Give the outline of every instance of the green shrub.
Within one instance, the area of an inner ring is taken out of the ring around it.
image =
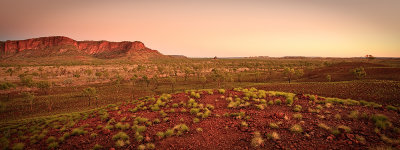
[[[274,103],[271,99],[269,102],[268,100],[268,105],[273,105]]]
[[[190,129],[187,125],[183,124],[180,125],[180,130],[183,132],[188,132]]]
[[[297,124],[293,125],[290,129],[290,131],[297,133],[299,133],[303,132],[303,130],[301,126]]]
[[[300,105],[295,105],[293,109],[293,111],[298,112],[300,112],[302,110],[302,106]]]
[[[389,122],[388,117],[382,114],[376,114],[374,115],[373,115],[371,119],[375,122],[375,126],[381,129],[386,129],[387,127],[392,125],[390,121]]]
[[[198,118],[193,118],[193,122],[196,123],[200,122],[200,119]]]
[[[179,104],[175,103],[171,105],[173,106],[171,107],[177,108],[175,107],[179,107]]]
[[[279,105],[283,102],[279,99],[275,99],[275,102],[274,103],[278,105]]]
[[[174,130],[172,129],[167,129],[165,133],[163,134],[167,137],[171,137],[170,136],[174,135]]]
[[[224,94],[225,93],[225,89],[218,89],[218,91],[220,94]]]
[[[160,139],[164,137],[164,135],[165,137],[164,132],[157,132],[156,134]]]
[[[152,123],[157,124],[161,122],[160,119],[157,118],[152,121],[154,122]]]

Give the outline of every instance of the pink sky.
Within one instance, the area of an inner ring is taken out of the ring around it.
[[[369,54],[382,57],[400,57],[400,0],[394,0],[273,0],[269,1],[265,0],[206,0],[196,1],[192,0],[170,1],[155,0],[151,1],[138,1],[122,0],[118,1],[94,0],[0,0],[0,40],[18,40],[37,37],[61,35],[78,40],[138,41],[144,42],[147,47],[158,50],[164,54],[176,54],[194,57],[210,57],[217,56],[221,57],[244,56],[312,56],[335,57],[355,57]]]

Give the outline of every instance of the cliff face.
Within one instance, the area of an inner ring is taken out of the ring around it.
[[[152,50],[146,47],[143,43],[138,41],[132,42],[127,41],[121,42],[97,41],[76,41],[70,38],[61,36],[54,36],[52,37],[46,37],[36,38],[24,40],[12,41],[0,42],[0,47],[1,55],[5,55],[9,56],[18,54],[28,50],[32,53],[39,52],[43,49],[60,51],[58,52],[61,53],[66,50],[61,48],[67,46],[71,48],[90,55],[95,56],[99,56],[107,58],[111,58],[124,56],[129,55],[144,55],[148,56],[152,55],[157,56],[162,56],[162,54],[155,50]]]

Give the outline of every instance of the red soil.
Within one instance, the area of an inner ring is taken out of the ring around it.
[[[131,128],[122,131],[129,135],[130,144],[120,148],[116,148],[112,136],[123,130],[118,129],[106,130],[102,128],[98,130],[97,125],[105,126],[106,122],[101,120],[99,115],[91,115],[85,120],[78,121],[73,127],[68,129],[64,132],[59,132],[59,129],[48,128],[49,132],[45,138],[35,144],[30,144],[29,138],[25,140],[19,140],[14,138],[10,142],[10,146],[18,142],[24,142],[27,149],[47,149],[46,139],[49,136],[61,137],[64,133],[70,132],[75,128],[88,124],[84,129],[89,132],[80,136],[71,136],[63,142],[58,144],[60,149],[91,149],[96,144],[100,144],[106,149],[114,148],[119,149],[136,149],[138,145],[148,143],[154,143],[157,149],[272,149],[365,149],[378,146],[390,146],[400,148],[398,144],[388,144],[381,140],[379,134],[374,132],[375,125],[373,121],[365,118],[352,119],[347,117],[350,112],[356,110],[369,116],[376,114],[382,114],[387,115],[393,126],[385,130],[381,130],[380,134],[383,134],[393,139],[400,139],[400,134],[392,131],[395,127],[400,127],[400,116],[398,112],[381,108],[375,108],[360,106],[353,106],[333,104],[332,107],[323,107],[319,113],[312,113],[306,110],[309,108],[316,109],[317,104],[309,99],[309,97],[300,94],[296,96],[300,100],[295,100],[292,107],[283,103],[280,105],[269,105],[263,110],[259,110],[253,105],[247,106],[243,108],[227,108],[228,102],[224,97],[234,96],[243,97],[242,92],[228,91],[224,94],[218,94],[215,90],[213,95],[210,95],[205,92],[201,92],[201,98],[195,100],[200,104],[210,104],[215,107],[212,111],[210,117],[203,119],[198,123],[193,123],[192,119],[196,116],[189,113],[190,108],[186,108],[188,112],[179,112],[183,108],[180,104],[173,113],[169,112],[167,116],[170,121],[164,122],[158,111],[154,112],[150,110],[140,110],[134,113],[128,110],[134,108],[137,104],[125,103],[120,105],[118,110],[108,109],[109,116],[119,122],[132,124],[134,120],[133,116],[140,116],[153,120],[158,118],[162,121],[159,124],[147,125],[147,130],[142,134],[146,139],[139,143],[135,139],[135,132]],[[156,136],[156,132],[163,132],[181,123],[186,124],[191,130],[179,136],[175,135],[161,139]],[[349,126],[352,130],[347,133],[343,133],[336,135],[317,126],[322,122],[332,128],[341,125]],[[173,94],[168,105],[172,106],[173,103],[188,102],[188,94],[183,93]],[[264,139],[264,143],[258,148],[252,147],[251,142],[254,131],[259,131]],[[292,110],[294,105],[301,105],[303,109],[300,113],[304,116],[301,120],[293,118],[294,111]],[[244,112],[249,119],[234,117],[224,116],[225,113],[237,113]],[[303,129],[303,133],[295,133],[288,130],[295,124],[300,124]],[[278,132],[280,139],[276,140],[268,139],[267,134],[273,132]],[[281,99],[285,103],[284,97],[266,96],[267,103],[270,100]],[[281,122],[278,129],[269,128],[269,123],[276,123]],[[356,139],[356,136],[361,136],[365,138],[365,142]],[[335,114],[340,114],[343,119],[335,119]],[[248,123],[248,127],[242,127],[241,124],[244,121]],[[92,138],[89,136],[93,133],[97,133],[98,137]],[[162,110],[166,111],[172,108],[161,107]],[[255,101],[249,100],[250,104],[257,104]],[[196,131],[197,128],[203,128],[202,132]],[[120,120],[126,116],[125,122]],[[29,132],[27,136],[33,136]],[[324,101],[323,97],[318,100]],[[18,137],[16,134],[11,137]]]

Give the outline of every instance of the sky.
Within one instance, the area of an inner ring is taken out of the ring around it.
[[[400,0],[202,0],[196,1],[190,0],[60,0],[0,0],[0,41],[24,39],[49,36],[66,36],[76,40],[137,41],[141,41],[148,47],[169,55],[183,55],[191,57],[232,57],[265,56],[277,57],[288,56],[354,57],[364,56],[368,54],[378,57],[400,57]]]

